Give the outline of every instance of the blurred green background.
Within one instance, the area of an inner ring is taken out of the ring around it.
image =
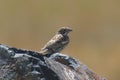
[[[89,67],[94,70],[98,74],[106,77],[110,80],[120,80],[120,27],[120,0],[59,0],[7,0],[0,0],[0,43],[5,44],[19,48],[22,48],[32,50],[39,51],[42,46],[52,37],[53,37],[56,32],[60,27],[65,26],[70,26],[73,30],[72,34],[71,32],[70,34],[71,42],[67,48],[61,53],[63,53],[67,54],[76,58],[87,65]]]

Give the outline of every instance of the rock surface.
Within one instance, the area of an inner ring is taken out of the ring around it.
[[[60,53],[56,53],[49,56],[44,55],[38,52],[26,50],[19,49],[11,47],[6,46],[1,44],[0,47],[0,80],[106,80],[106,79],[98,75],[90,69],[87,66],[73,58],[66,55]]]

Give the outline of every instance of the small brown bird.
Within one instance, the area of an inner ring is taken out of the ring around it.
[[[47,41],[47,45],[46,43],[45,46],[41,49],[40,53],[47,54],[51,54],[56,53],[62,51],[69,42],[69,38],[68,34],[71,30],[72,32],[72,29],[68,27],[63,27],[61,28],[60,28],[54,37],[48,42]]]

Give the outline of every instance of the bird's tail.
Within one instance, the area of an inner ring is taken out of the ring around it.
[[[41,49],[40,53],[45,54],[51,53],[47,50],[49,49]]]

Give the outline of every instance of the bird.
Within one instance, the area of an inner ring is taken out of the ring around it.
[[[70,40],[69,39],[68,33],[72,31],[72,29],[68,27],[61,27],[57,32],[54,37],[47,42],[43,48],[41,48],[40,53],[47,54],[52,54],[60,52],[67,46]]]

